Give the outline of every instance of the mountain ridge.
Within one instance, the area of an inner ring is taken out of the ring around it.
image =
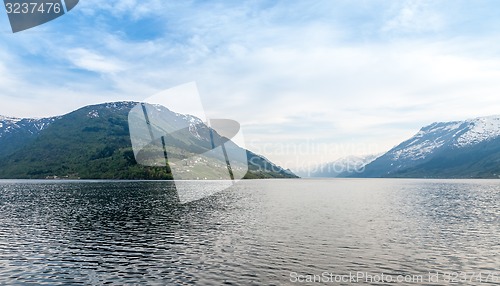
[[[366,165],[372,162],[383,154],[370,154],[368,155],[354,155],[343,157],[333,161],[325,163],[312,165],[297,172],[298,175],[303,177],[318,178],[329,178],[346,177],[351,174],[358,173],[363,171]]]
[[[360,174],[352,175],[356,177],[418,177],[441,178],[498,178],[500,174],[500,115],[490,115],[492,116],[479,117],[461,121],[435,122],[422,128],[412,137],[396,146],[374,161],[366,166],[365,171]]]
[[[8,155],[15,151],[15,149],[28,144],[33,141],[38,134],[52,123],[59,118],[59,116],[43,118],[21,118],[2,116],[0,114],[0,147],[0,157]],[[5,143],[9,142],[9,144]]]
[[[90,105],[78,109],[62,116],[38,119],[17,119],[13,120],[19,123],[23,120],[37,123],[33,125],[19,125],[15,128],[17,137],[11,140],[5,135],[0,138],[0,149],[9,148],[9,152],[0,156],[0,178],[22,178],[33,179],[54,178],[111,179],[173,179],[166,167],[148,167],[137,164],[131,144],[128,116],[129,111],[139,103],[130,101],[121,101]],[[274,170],[261,166],[250,166],[246,177],[251,178],[296,177],[280,167]],[[193,116],[179,114],[161,106],[163,112],[180,122],[202,121]],[[264,163],[270,166],[275,164],[265,159],[257,160],[252,161]],[[249,160],[255,157],[260,159],[258,155],[246,150]],[[37,132],[31,132],[33,128],[40,127],[40,123],[46,123]],[[208,148],[210,144],[204,143],[204,148]],[[0,134],[8,134],[13,133],[4,131]],[[209,128],[204,125],[198,125],[202,128]],[[7,124],[7,118],[3,123]]]

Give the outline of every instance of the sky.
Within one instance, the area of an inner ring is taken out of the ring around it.
[[[0,115],[17,117],[44,117],[64,114],[86,105],[112,101],[131,100],[140,101],[163,90],[195,81],[208,118],[232,118],[241,123],[247,148],[263,155],[282,166],[296,170],[301,167],[330,161],[349,155],[364,155],[384,152],[413,135],[422,127],[436,121],[460,120],[500,113],[500,5],[495,1],[426,1],[339,0],[297,1],[250,1],[80,0],[80,4],[63,17],[29,30],[12,34],[4,8],[0,14]]]

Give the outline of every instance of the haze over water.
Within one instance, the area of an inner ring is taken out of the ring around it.
[[[21,284],[32,283],[50,285],[124,283],[150,284],[249,285],[295,285],[301,280],[327,272],[337,276],[355,273],[422,276],[424,280],[413,284],[446,285],[445,275],[433,283],[427,281],[429,272],[450,274],[464,272],[482,273],[483,284],[498,284],[500,273],[500,185],[498,180],[428,180],[364,179],[298,180],[256,180],[239,182],[231,189],[201,200],[182,205],[177,203],[175,190],[171,182],[65,181],[0,181],[0,284]]]

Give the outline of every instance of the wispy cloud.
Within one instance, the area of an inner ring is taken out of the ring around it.
[[[391,17],[382,28],[382,32],[409,33],[435,32],[440,30],[444,27],[445,22],[441,14],[435,8],[434,1],[420,0],[405,0],[407,1],[395,2],[395,15],[391,15]]]
[[[125,69],[125,66],[117,59],[103,56],[98,54],[98,53],[81,48],[76,48],[68,51],[66,55],[68,61],[72,63],[75,67],[83,69],[89,71],[96,72],[101,74],[116,73]]]
[[[247,144],[257,150],[265,150],[266,144],[301,144],[308,142],[329,143],[347,147],[328,154],[297,154],[295,161],[329,160],[354,153],[381,152],[416,132],[417,127],[434,121],[451,120],[497,113],[500,108],[499,93],[500,55],[495,51],[498,34],[459,34],[456,27],[463,27],[456,7],[451,18],[440,2],[414,1],[396,2],[378,1],[318,1],[313,4],[309,1],[288,2],[252,1],[235,2],[219,1],[109,1],[85,0],[69,15],[31,32],[19,35],[5,34],[0,37],[0,80],[1,98],[0,114],[15,116],[41,116],[61,114],[83,105],[116,100],[141,100],[161,90],[195,80],[198,85],[208,116],[232,118],[244,124],[245,136],[254,144]],[[291,158],[271,152],[265,156],[279,162]],[[480,27],[480,16],[467,15],[467,21]]]

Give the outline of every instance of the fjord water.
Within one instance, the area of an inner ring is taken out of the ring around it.
[[[124,283],[169,285],[188,284],[211,285],[293,285],[294,275],[347,274],[351,272],[382,273],[394,275],[426,275],[430,272],[500,272],[500,180],[420,180],[364,179],[302,180],[285,180],[241,181],[230,189],[201,200],[182,205],[178,203],[173,182],[72,181],[0,181],[0,284],[41,284],[50,285]],[[445,285],[444,279],[431,285]]]

